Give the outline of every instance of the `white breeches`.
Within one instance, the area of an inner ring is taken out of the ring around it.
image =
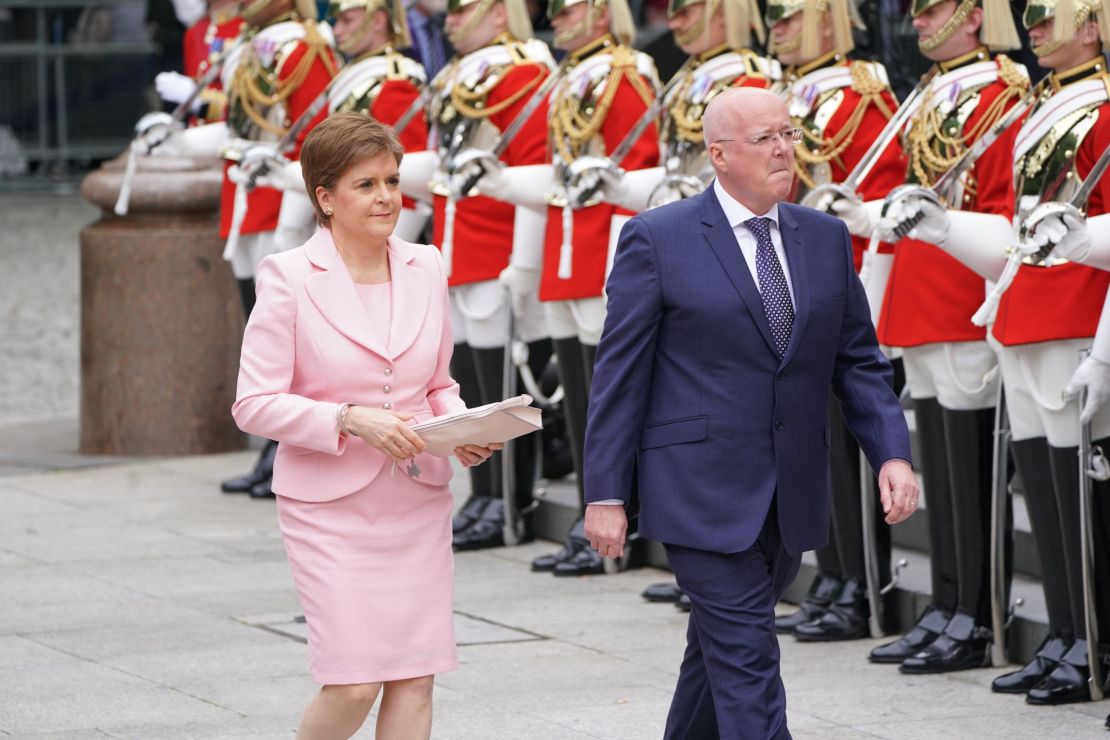
[[[1013,439],[1017,441],[1045,436],[1052,447],[1073,447],[1079,444],[1079,407],[1077,399],[1063,400],[1063,391],[1079,363],[1079,350],[1091,347],[1091,338],[1081,338],[998,348]],[[1092,420],[1092,439],[1099,439],[1110,436],[1110,406],[1103,406]]]
[[[235,278],[240,280],[251,279],[256,275],[259,263],[266,257],[281,250],[275,245],[274,234],[273,230],[250,234],[240,235],[238,243],[229,261]]]
[[[965,342],[936,343],[904,348],[903,360],[907,383],[912,399],[935,398],[942,407],[956,411],[992,408],[996,402],[999,378],[996,353],[986,341]]]
[[[606,314],[606,302],[603,296],[588,298],[546,302],[542,304],[546,316],[547,326],[552,339],[564,339],[577,337],[581,343],[596,346],[600,341]]]
[[[453,340],[456,344],[465,343],[477,349],[490,349],[506,347],[508,340],[510,304],[506,290],[497,279],[450,287],[449,292]],[[516,318],[516,337],[526,342],[532,342],[548,336],[542,310],[537,299],[531,298],[525,316]]]

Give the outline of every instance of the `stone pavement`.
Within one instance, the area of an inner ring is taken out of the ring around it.
[[[0,738],[291,738],[301,710],[312,692],[296,602],[271,503],[217,493],[218,480],[248,467],[254,455],[245,452],[217,456],[152,460],[6,475],[0,484]],[[527,562],[552,545],[536,543],[517,548],[458,555],[456,605],[461,668],[437,679],[434,737],[443,740],[583,740],[591,738],[642,740],[660,738],[684,643],[685,617],[667,605],[644,605],[637,594],[646,585],[669,577],[649,568],[618,575],[565,580],[528,572]],[[1104,738],[1102,723],[1110,703],[1056,708],[1031,708],[1018,698],[990,694],[991,669],[937,677],[906,677],[863,660],[871,641],[807,646],[784,639],[782,649],[791,729],[798,740],[865,738]],[[458,476],[455,494],[461,500],[466,476]],[[373,737],[369,726],[358,737]]]

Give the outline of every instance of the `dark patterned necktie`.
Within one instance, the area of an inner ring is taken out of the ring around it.
[[[744,225],[756,239],[756,266],[760,292],[776,349],[780,358],[784,355],[790,339],[794,317],[794,310],[785,274],[775,252],[769,229],[769,219],[762,217],[755,217],[745,221]]]

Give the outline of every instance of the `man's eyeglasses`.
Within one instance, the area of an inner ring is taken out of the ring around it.
[[[713,143],[739,141],[744,142],[757,147],[768,147],[777,139],[781,138],[784,144],[798,144],[802,142],[804,132],[802,128],[790,128],[780,132],[764,134],[753,138],[724,138],[718,139]]]

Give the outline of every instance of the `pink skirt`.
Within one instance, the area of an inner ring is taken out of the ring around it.
[[[314,681],[325,685],[371,683],[431,675],[455,669],[458,663],[453,628],[453,566],[451,518],[453,500],[447,486],[429,486],[413,481],[398,468],[391,476],[388,464],[379,476],[366,487],[346,497],[323,503],[309,503],[278,495],[277,504],[280,525],[295,584],[307,622],[311,674]]]

